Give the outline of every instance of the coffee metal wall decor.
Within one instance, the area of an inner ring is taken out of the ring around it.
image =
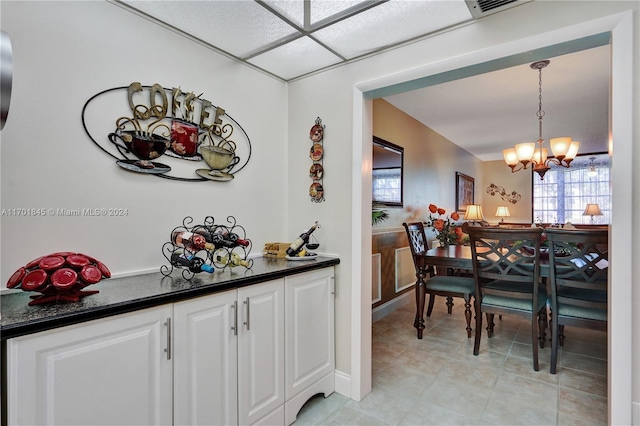
[[[220,107],[192,92],[185,93],[179,88],[167,89],[158,84],[144,86],[137,81],[129,85],[105,90],[91,97],[85,104],[82,111],[83,126],[90,139],[104,151],[116,160],[116,164],[126,170],[170,179],[188,181],[229,181],[248,164],[251,154],[251,144],[248,136],[242,127]],[[90,132],[87,120],[88,112],[93,108],[113,109],[113,104],[120,102],[130,111],[114,120],[115,127],[103,137],[95,138],[96,130]],[[110,102],[99,102],[109,96]]]

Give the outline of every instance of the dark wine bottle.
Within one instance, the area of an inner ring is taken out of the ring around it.
[[[214,246],[208,242],[207,242],[205,237],[199,234],[193,232],[176,230],[172,234],[172,240],[173,244],[177,246],[193,252],[196,252],[203,249],[210,250],[214,250]]]
[[[171,263],[175,266],[179,266],[188,268],[191,272],[198,273],[203,272],[214,273],[214,267],[206,263],[202,258],[195,256],[186,256],[183,250],[177,250],[171,254]]]
[[[219,229],[214,232],[210,232],[205,228],[198,228],[193,231],[200,235],[204,236],[205,240],[209,243],[213,244],[217,248],[225,247],[226,248],[233,248],[239,246],[247,247],[250,243],[249,240],[242,239],[235,233],[228,232],[226,229]]]
[[[312,233],[320,226],[317,220],[312,227],[308,230],[300,235],[296,240],[294,240],[286,251],[286,254],[291,257],[296,255],[301,249],[303,245],[307,243]]]

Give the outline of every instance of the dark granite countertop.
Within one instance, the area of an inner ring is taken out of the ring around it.
[[[87,296],[74,303],[59,303],[29,306],[30,296],[38,293],[22,292],[3,295],[0,299],[1,308],[0,331],[2,340],[32,333],[159,305],[281,278],[291,275],[340,264],[339,258],[319,257],[313,260],[305,261],[290,261],[282,259],[255,258],[252,269],[246,269],[242,267],[230,268],[210,274],[204,273],[197,274],[190,280],[183,279],[180,270],[174,270],[170,276],[164,276],[159,272],[120,278],[107,279],[87,288],[87,290],[99,290],[99,293]]]

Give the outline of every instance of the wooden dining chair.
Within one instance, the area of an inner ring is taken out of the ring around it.
[[[540,249],[542,229],[538,228],[482,228],[470,227],[469,233],[474,271],[476,324],[473,354],[478,356],[482,332],[482,314],[486,313],[487,323],[487,334],[490,339],[494,331],[494,315],[515,315],[531,320],[531,338],[534,370],[538,372],[538,345],[543,348],[545,337],[547,296],[544,285],[540,285]]]
[[[425,253],[428,249],[428,246],[423,223],[419,222],[412,223],[402,223],[406,230],[416,272],[417,281],[415,286],[416,306],[416,315],[413,326],[417,329],[417,338],[421,340],[425,326],[423,316],[426,294],[429,294],[429,303],[427,311],[427,318],[431,315],[436,295],[447,297],[447,305],[448,313],[451,314],[453,304],[450,300],[455,297],[463,298],[465,302],[465,316],[467,325],[466,329],[468,338],[472,336],[471,319],[471,298],[475,292],[474,282],[473,278],[461,276],[435,275],[434,268],[426,263]],[[425,279],[428,274],[429,278]]]
[[[608,253],[608,229],[577,229],[573,230],[559,229],[547,229],[546,233],[549,246],[549,260],[550,274],[549,282],[551,291],[550,295],[552,346],[550,373],[556,374],[558,347],[563,345],[565,325],[604,331],[607,331],[608,268],[609,264]]]

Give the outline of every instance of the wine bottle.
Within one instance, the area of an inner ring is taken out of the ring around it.
[[[231,267],[240,266],[247,268],[249,267],[249,261],[243,259],[236,253],[233,252],[228,255],[223,256],[217,255],[216,260],[220,263],[231,266]]]
[[[212,265],[206,264],[202,258],[195,256],[188,256],[181,250],[177,250],[171,254],[171,261],[172,265],[176,266],[187,267],[190,271],[196,273],[203,272],[214,273],[214,268]]]
[[[205,249],[208,250],[214,250],[216,246],[206,241],[205,237],[199,234],[193,232],[176,230],[172,234],[172,241],[174,245],[178,246],[190,251],[197,251]]]
[[[229,232],[225,229],[219,229],[212,233],[204,228],[196,228],[194,232],[205,237],[206,241],[212,244],[217,248],[225,247],[226,248],[233,248],[238,246],[242,246],[246,247],[250,244],[249,240],[241,239],[237,234]]]
[[[296,240],[294,240],[286,251],[286,254],[291,257],[299,252],[303,245],[307,243],[311,234],[320,226],[317,220],[312,227],[308,230],[300,235]]]

